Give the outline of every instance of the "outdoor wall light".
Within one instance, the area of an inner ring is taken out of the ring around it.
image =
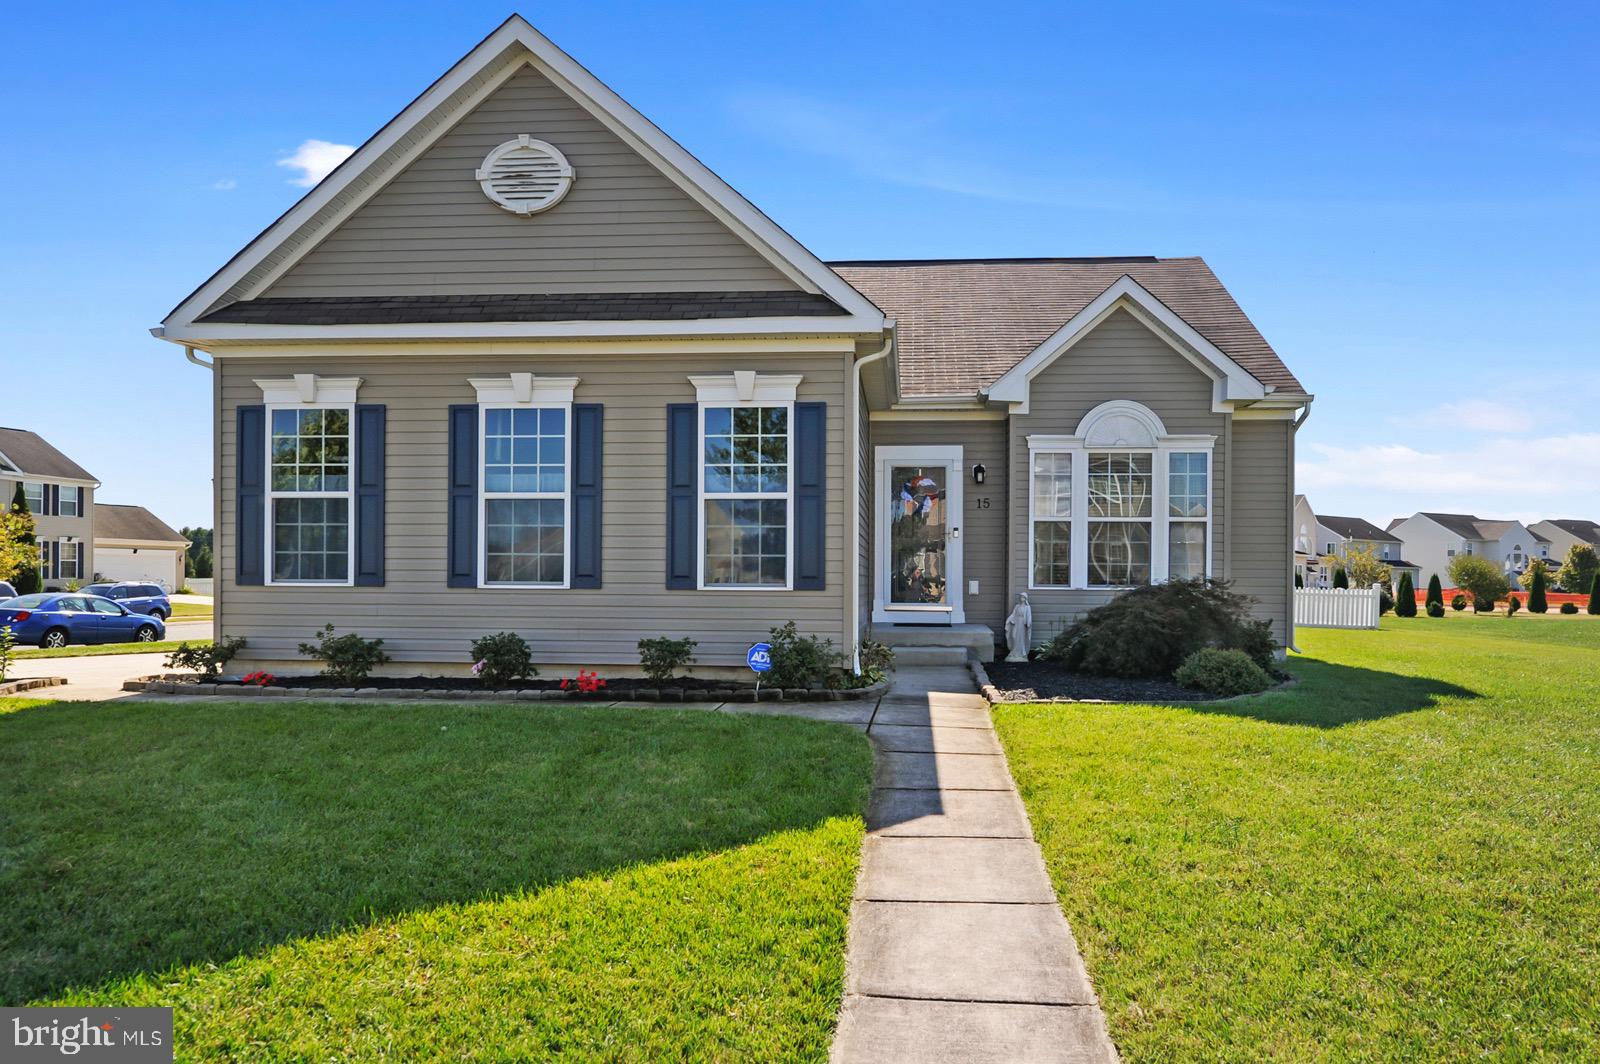
[[[984,483],[986,474],[986,467],[980,463],[973,465],[972,474],[974,482],[978,484]]]

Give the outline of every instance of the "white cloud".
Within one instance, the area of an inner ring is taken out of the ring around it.
[[[211,187],[216,190],[229,191],[236,189],[239,186],[237,180],[232,178],[224,178],[214,182]]]
[[[300,171],[300,176],[291,179],[289,183],[302,187],[311,187],[319,182],[356,150],[354,146],[334,143],[318,139],[307,139],[293,153],[277,161],[277,165]]]
[[[1316,443],[1306,445],[1296,468],[1297,490],[1312,496],[1313,505],[1326,512],[1366,516],[1380,525],[1390,517],[1431,509],[1493,517],[1508,515],[1585,516],[1592,507],[1592,487],[1600,478],[1600,432],[1528,437],[1497,436],[1457,448],[1426,451],[1402,444],[1374,444],[1349,447]]]
[[[1413,423],[1429,427],[1452,428],[1470,432],[1484,432],[1506,434],[1527,432],[1537,425],[1538,421],[1531,411],[1520,405],[1499,400],[1479,399],[1468,399],[1444,404],[1415,416]]]

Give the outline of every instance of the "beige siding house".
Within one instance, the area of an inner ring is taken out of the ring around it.
[[[248,660],[285,667],[321,623],[385,639],[399,669],[466,666],[473,637],[513,629],[551,666],[631,667],[644,636],[692,636],[704,666],[742,666],[747,647],[786,620],[849,651],[870,631],[886,641],[941,639],[989,652],[1018,596],[1031,596],[1039,639],[1126,587],[1191,574],[1235,580],[1289,643],[1294,430],[1312,400],[1199,258],[822,262],[519,17],[501,26],[181,304],[154,331],[214,373],[217,617],[220,634],[246,637]]]
[[[101,484],[95,477],[35,432],[18,428],[0,427],[0,505],[10,506],[20,481],[28,508],[33,515],[40,554],[39,571],[45,588],[54,590],[89,581],[94,573],[95,492]]]

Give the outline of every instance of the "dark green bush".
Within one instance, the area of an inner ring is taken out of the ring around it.
[[[367,640],[354,633],[334,637],[335,627],[330,623],[317,633],[315,643],[299,643],[298,648],[300,653],[310,658],[324,662],[323,674],[350,685],[364,681],[373,669],[392,660],[381,649],[384,639]]]
[[[1469,603],[1467,596],[1461,593],[1457,593],[1451,600],[1451,608],[1455,611],[1464,611],[1467,607]]]
[[[539,675],[533,663],[530,645],[521,636],[509,631],[476,638],[471,645],[471,656],[474,661],[473,672],[486,684],[497,686]]]
[[[1039,656],[1078,672],[1134,678],[1169,678],[1190,654],[1207,647],[1242,650],[1264,670],[1272,670],[1278,645],[1269,625],[1249,618],[1251,598],[1231,592],[1226,581],[1197,578],[1139,587],[1094,610],[1044,645]]]
[[[1600,572],[1597,572],[1591,583],[1586,612],[1590,615],[1600,615]]]
[[[1212,648],[1200,649],[1188,656],[1174,673],[1174,680],[1182,686],[1224,697],[1260,692],[1271,685],[1271,677],[1242,650]]]
[[[1521,606],[1520,601],[1515,595],[1508,598],[1507,616],[1512,616],[1519,612]]]
[[[1547,587],[1548,583],[1547,570],[1546,566],[1541,562],[1536,561],[1528,595],[1527,607],[1529,611],[1538,614],[1545,614],[1548,610]]]
[[[169,653],[164,663],[166,668],[190,670],[200,673],[202,679],[214,679],[247,643],[244,637],[235,636],[205,644],[192,644],[182,641],[178,647]]]
[[[1336,568],[1332,584],[1333,587],[1339,589],[1347,589],[1349,586],[1349,580],[1345,569],[1341,566]]]
[[[1296,571],[1294,578],[1294,587],[1297,589],[1304,589],[1304,581],[1302,575]]]
[[[1400,579],[1398,589],[1396,593],[1395,612],[1397,616],[1410,618],[1417,616],[1417,607],[1412,579],[1409,572],[1402,572]]]
[[[1425,599],[1426,603],[1437,603],[1442,607],[1444,602],[1441,582],[1439,576],[1435,573],[1430,578]]]
[[[1570,601],[1560,604],[1560,613],[1567,615],[1574,615],[1580,612],[1577,605]]]
[[[658,637],[637,641],[642,668],[648,678],[661,683],[670,682],[678,669],[684,668],[695,660],[693,653],[698,644],[696,640],[686,638],[676,639]]]
[[[1429,601],[1426,605],[1426,611],[1428,616],[1434,618],[1442,618],[1445,614],[1445,609],[1442,602]]]
[[[1380,616],[1385,615],[1395,609],[1395,600],[1387,584],[1378,584],[1379,598]]]
[[[766,683],[785,689],[801,689],[821,685],[833,672],[833,664],[837,657],[832,640],[800,636],[793,621],[769,630],[769,640],[772,650],[772,667],[763,678]]]

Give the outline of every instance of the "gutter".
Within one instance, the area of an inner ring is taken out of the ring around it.
[[[860,564],[862,528],[861,489],[861,388],[861,371],[866,366],[886,358],[894,348],[895,321],[886,318],[885,325],[886,339],[878,350],[855,361],[851,374],[851,397],[849,415],[851,448],[847,457],[851,471],[849,479],[849,504],[854,542],[848,545],[850,584],[848,591],[851,669],[859,675],[860,609]]]
[[[1288,436],[1288,457],[1291,476],[1294,468],[1295,439],[1300,428],[1308,418],[1311,410],[1311,397],[1308,397],[1299,414],[1291,424],[1291,430]],[[1288,575],[1289,595],[1289,622],[1287,626],[1289,633],[1288,649],[1301,654],[1295,640],[1296,627],[1294,621],[1294,568],[1292,564]],[[1294,498],[1295,493],[1291,492],[1289,508],[1289,528],[1292,544],[1295,533],[1294,518],[1295,505]],[[1233,465],[1230,455],[1229,470]]]

